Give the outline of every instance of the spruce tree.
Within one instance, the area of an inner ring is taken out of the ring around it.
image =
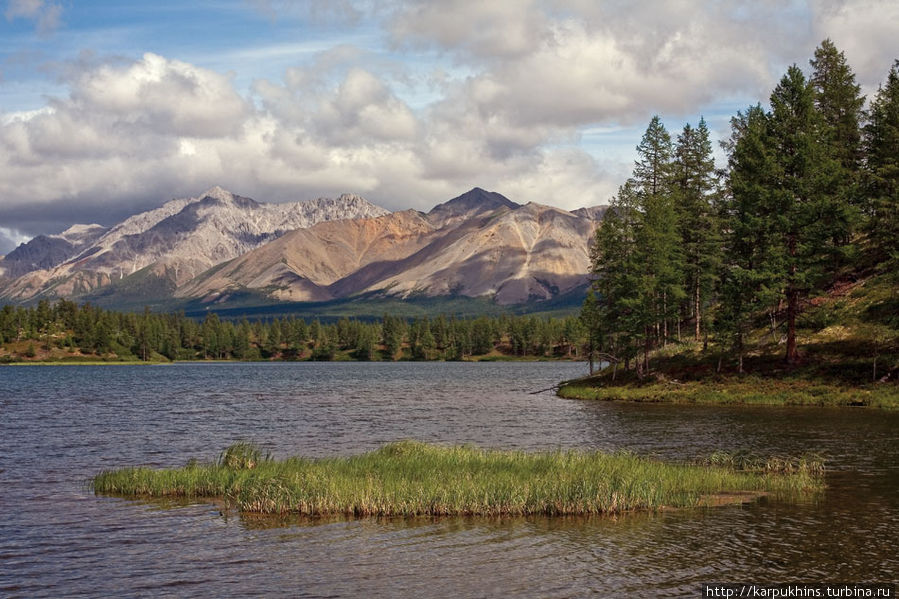
[[[677,139],[672,170],[673,191],[677,210],[678,228],[683,254],[684,286],[689,295],[690,310],[694,319],[694,339],[700,340],[703,306],[712,291],[720,259],[720,227],[716,220],[712,199],[717,185],[709,131],[702,117],[696,130],[687,124]]]
[[[655,115],[651,120],[636,150],[638,156],[634,166],[633,179],[638,191],[645,196],[649,196],[661,194],[667,191],[673,149],[670,135],[667,131],[659,116]]]
[[[871,105],[869,121],[864,130],[864,139],[867,156],[866,169],[866,189],[869,200],[866,210],[868,219],[867,229],[875,259],[884,263],[888,269],[899,272],[899,59],[893,65],[885,83],[879,89]]]
[[[653,116],[638,147],[633,176],[641,217],[637,233],[637,260],[643,267],[637,282],[637,289],[641,299],[632,306],[637,333],[641,327],[644,353],[643,372],[649,372],[648,354],[654,342],[668,342],[668,322],[677,316],[677,309],[684,294],[682,284],[682,257],[671,183],[673,145],[670,136],[658,116]]]
[[[638,283],[642,270],[637,250],[637,231],[641,217],[639,211],[638,200],[634,182],[630,180],[620,188],[595,233],[594,244],[591,250],[592,270],[596,278],[593,285],[597,297],[595,302],[590,294],[582,312],[583,323],[588,327],[588,342],[590,351],[594,352],[605,349],[618,358],[627,361],[636,354],[635,339],[640,336],[634,331],[642,330],[643,324],[637,316],[641,304]]]
[[[834,193],[839,171],[836,161],[831,159],[818,134],[820,127],[819,113],[815,110],[813,89],[797,66],[792,65],[771,95],[772,114],[770,118],[776,179],[771,190],[776,224],[783,241],[780,257],[781,274],[787,302],[786,362],[796,364],[799,358],[796,342],[796,319],[800,309],[800,300],[822,282],[824,267],[833,255],[831,241],[839,238],[839,232],[846,228],[845,216],[840,209],[841,204]]]
[[[738,371],[743,372],[744,337],[752,326],[752,315],[763,307],[773,304],[781,293],[781,265],[777,257],[781,255],[782,238],[778,228],[778,216],[773,198],[776,181],[776,167],[773,154],[774,143],[770,135],[770,117],[758,104],[731,120],[731,138],[722,144],[728,155],[727,192],[720,203],[719,218],[725,233],[723,239],[723,257],[718,293],[721,304],[714,324],[717,333],[737,356]]]
[[[844,53],[838,50],[830,39],[825,39],[815,51],[814,58],[810,61],[813,71],[810,81],[814,91],[814,104],[822,119],[821,135],[828,152],[838,163],[844,174],[854,179],[859,170],[862,160],[862,150],[860,124],[865,97],[860,94],[860,86],[856,83],[855,75],[847,63]]]
[[[819,135],[827,156],[834,162],[830,165],[835,176],[831,193],[833,197],[829,212],[822,217],[827,219],[836,246],[841,251],[834,251],[830,254],[844,263],[853,256],[853,248],[849,246],[853,231],[859,222],[862,193],[861,167],[863,160],[860,122],[863,116],[864,98],[843,53],[837,49],[831,40],[825,39],[817,49],[810,63],[814,70],[810,79],[814,94],[814,103],[819,116]]]

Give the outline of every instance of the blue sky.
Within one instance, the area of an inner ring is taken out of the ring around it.
[[[354,192],[390,209],[427,209],[475,186],[496,190],[519,202],[534,201],[569,209],[606,202],[630,171],[636,145],[652,114],[660,114],[673,134],[704,115],[716,137],[726,136],[729,118],[739,109],[764,100],[790,63],[806,67],[817,43],[828,36],[844,51],[866,93],[873,92],[899,54],[899,4],[890,0],[806,1],[683,0],[663,3],[616,0],[517,0],[510,2],[395,0],[376,2],[347,0],[179,2],[130,3],[69,0],[10,0],[0,3],[0,254],[36,233],[54,233],[77,221],[109,224],[175,197],[193,196],[216,184],[261,201],[291,201]]]

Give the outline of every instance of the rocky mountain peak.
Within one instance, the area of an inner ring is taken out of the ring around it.
[[[18,246],[5,257],[4,262],[3,274],[8,277],[17,277],[36,270],[51,268],[67,260],[74,252],[74,245],[60,236],[37,235],[29,241]]]
[[[600,221],[608,208],[608,205],[598,205],[596,206],[579,208],[571,211],[574,215],[594,221]]]
[[[470,218],[482,214],[490,213],[502,208],[515,209],[521,206],[496,192],[490,192],[476,186],[469,191],[446,202],[435,206],[428,214],[429,220],[437,226],[444,226],[460,220]]]
[[[275,300],[326,301],[364,292],[406,297],[413,294],[487,296],[504,305],[565,294],[586,282],[589,269],[588,243],[603,207],[567,211],[535,203],[520,205],[502,195],[478,187],[433,208],[427,215],[415,210],[391,213],[352,193],[297,202],[265,203],[242,197],[216,185],[196,196],[172,200],[154,209],[134,215],[108,230],[98,225],[75,225],[59,235],[39,236],[9,254],[0,266],[0,298],[23,301],[39,297],[76,297],[93,299],[139,301],[152,297],[201,301],[226,301],[231,292]]]
[[[235,194],[218,186],[214,186],[199,196],[198,206],[206,207],[218,205],[228,207],[235,207],[242,210],[255,210],[260,208],[260,204],[252,199]]]
[[[88,235],[95,234],[100,231],[105,231],[106,228],[98,224],[75,224],[63,231],[60,236],[67,239]]]
[[[233,193],[217,185],[215,185],[204,192],[198,197],[202,198],[211,198],[223,201],[227,201],[231,200],[235,197]]]
[[[340,202],[353,203],[357,203],[368,202],[362,196],[352,193],[342,193],[336,200]]]
[[[479,187],[476,187],[467,192],[433,208],[431,212],[467,212],[472,210],[487,211],[491,211],[499,208],[506,207],[513,209],[519,207],[519,204],[515,203],[499,193],[487,191]]]

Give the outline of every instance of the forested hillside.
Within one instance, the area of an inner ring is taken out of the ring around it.
[[[768,107],[753,105],[731,118],[731,135],[722,145],[728,159],[725,169],[715,170],[708,128],[701,118],[696,128],[688,124],[673,139],[658,116],[652,119],[640,143],[632,177],[621,186],[595,236],[592,258],[595,280],[582,310],[594,351],[613,364],[609,371],[632,370],[640,381],[653,371],[672,367],[670,356],[680,351],[692,352],[693,373],[709,370],[743,372],[751,359],[754,373],[865,359],[874,379],[895,380],[899,349],[899,60],[867,105],[844,54],[827,39],[817,48],[807,71],[791,65],[769,97]]]

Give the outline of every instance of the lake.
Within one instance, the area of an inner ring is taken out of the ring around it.
[[[847,409],[669,406],[560,400],[550,393],[530,394],[585,372],[584,363],[234,363],[151,366],[0,367],[0,597],[163,597],[455,597],[697,596],[703,582],[870,582],[899,581],[899,412]],[[828,463],[827,492],[796,505],[765,499],[750,505],[611,517],[569,518],[518,518],[310,519],[242,516],[205,503],[178,505],[93,496],[85,482],[100,470],[130,465],[181,466],[191,458],[210,460],[235,440],[253,440],[280,459],[289,455],[325,456],[359,453],[399,439],[535,450],[560,448],[625,449],[666,459],[691,460],[721,449],[770,454],[824,453]]]

